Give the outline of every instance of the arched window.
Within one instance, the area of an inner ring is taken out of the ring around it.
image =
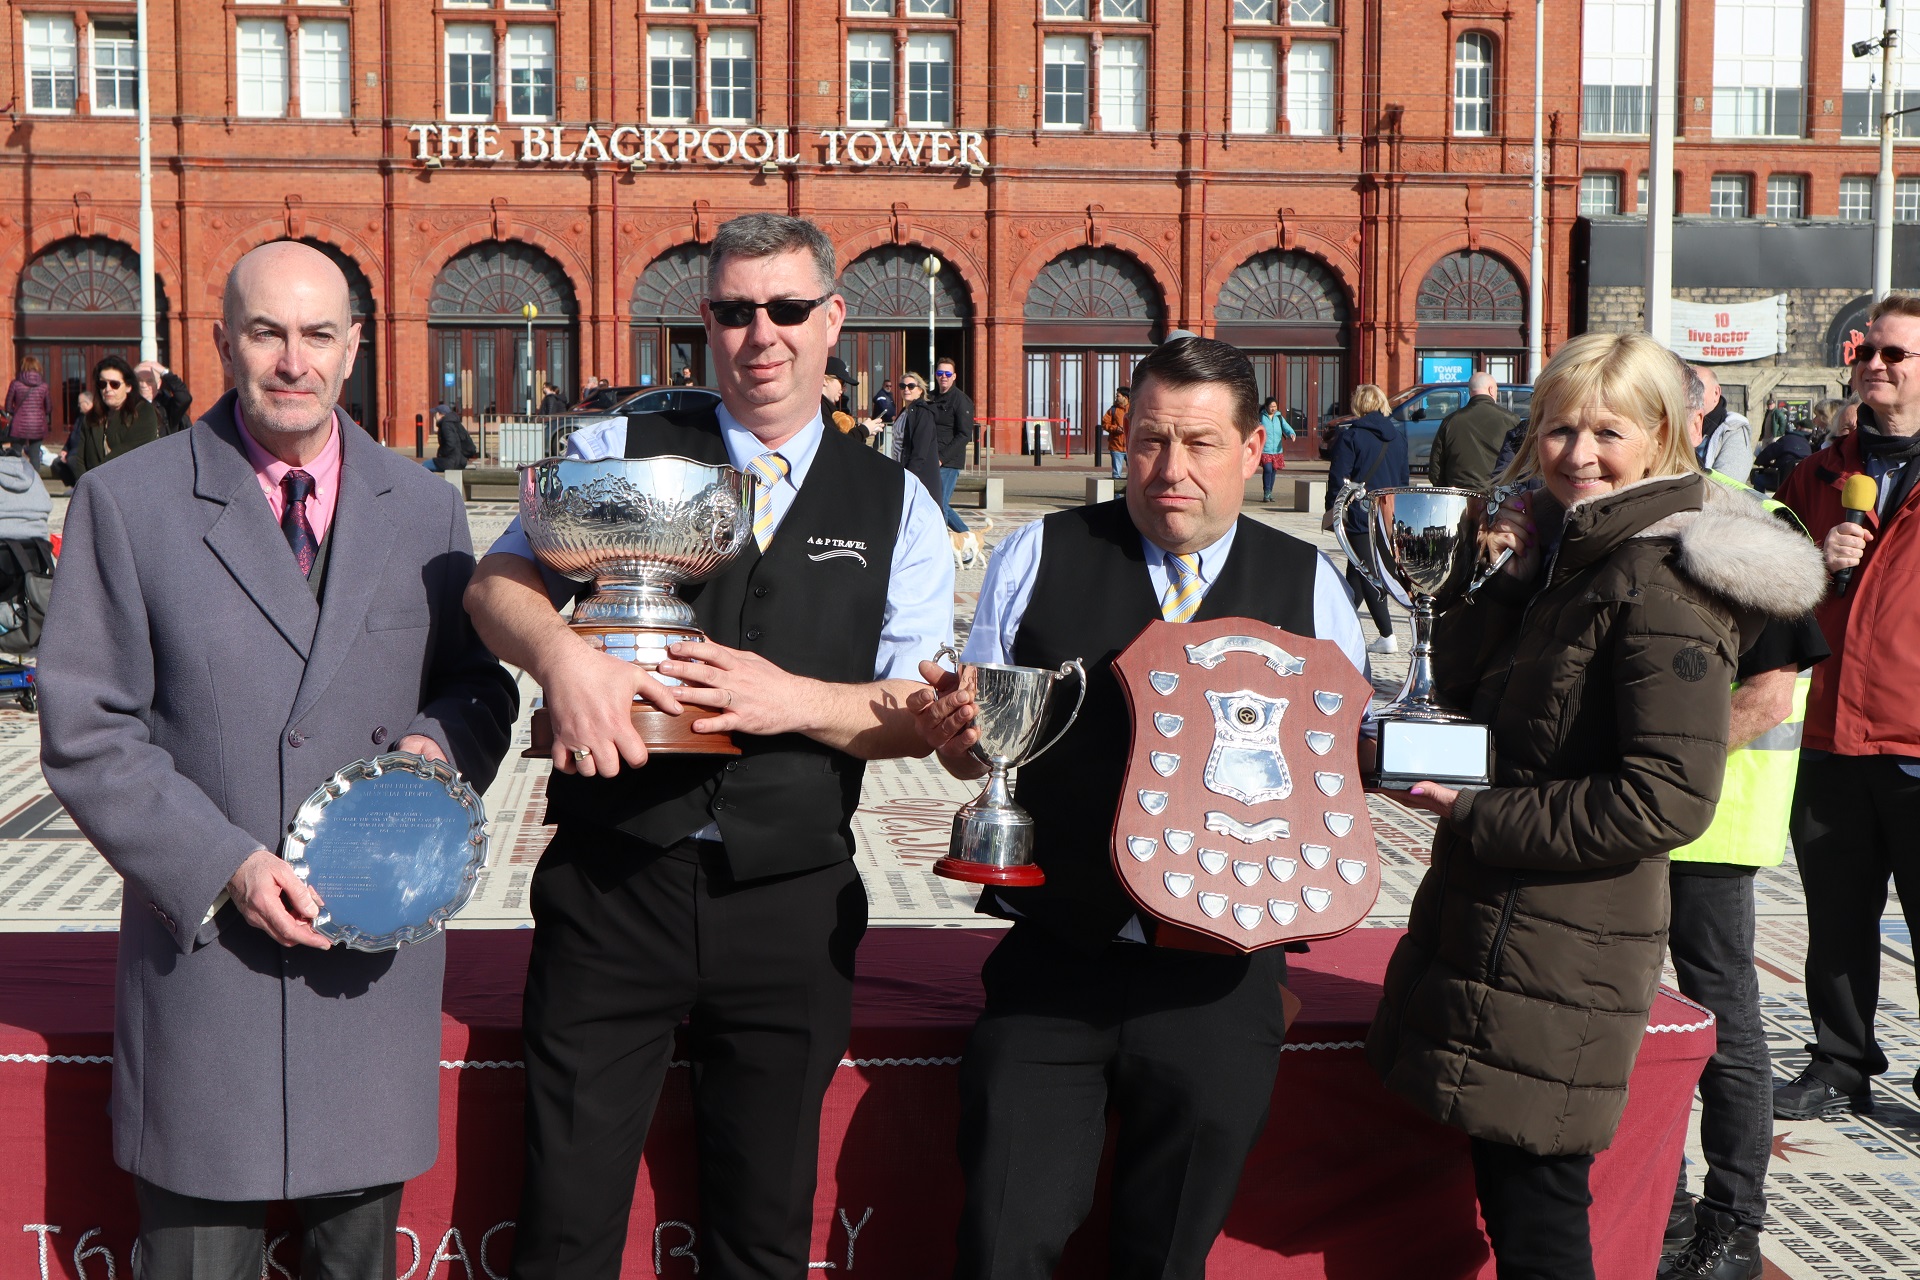
[[[894,245],[876,249],[856,259],[843,271],[839,288],[847,303],[847,323],[925,326],[929,304],[928,278],[921,265],[929,253],[922,247]],[[942,259],[942,269],[933,279],[933,296],[937,326],[958,326],[970,317],[970,308],[962,281],[951,264]]]
[[[1464,251],[1447,255],[1434,265],[1421,285],[1416,304],[1416,319],[1421,322],[1488,324],[1514,324],[1524,319],[1525,295],[1516,273],[1502,260],[1488,253]]]
[[[572,316],[575,310],[574,291],[563,269],[542,249],[516,241],[487,241],[469,248],[449,260],[435,281],[429,304],[430,316],[520,321],[524,303],[535,303],[543,320],[555,321]]]
[[[700,322],[699,304],[706,295],[709,254],[706,246],[689,244],[670,249],[648,265],[636,282],[630,302],[630,313],[636,323],[661,323],[674,322],[696,324]]]
[[[1214,317],[1220,323],[1305,323],[1344,324],[1348,319],[1347,293],[1333,272],[1321,261],[1305,253],[1269,250],[1242,262],[1222,287]]]
[[[1480,32],[1466,32],[1455,43],[1453,133],[1462,136],[1486,136],[1492,132],[1493,108],[1493,45],[1490,36]]]
[[[1028,320],[1158,322],[1163,314],[1157,289],[1143,267],[1124,254],[1095,247],[1069,250],[1047,264],[1031,286],[1023,309]]]

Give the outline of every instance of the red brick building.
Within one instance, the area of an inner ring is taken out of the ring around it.
[[[532,372],[571,393],[589,373],[623,384],[664,381],[685,363],[707,380],[696,314],[707,239],[737,212],[780,209],[816,219],[840,248],[851,315],[842,355],[869,381],[927,363],[930,254],[936,348],[955,357],[983,415],[1064,417],[1082,434],[1139,355],[1172,326],[1227,337],[1253,352],[1272,393],[1313,419],[1364,380],[1396,388],[1417,381],[1423,354],[1469,355],[1504,378],[1525,378],[1535,7],[1509,0],[489,0],[423,5],[176,0],[150,8],[155,222],[164,354],[206,405],[222,381],[210,333],[226,271],[251,246],[289,235],[322,245],[346,267],[365,326],[361,367],[345,399],[390,442],[412,443],[414,417],[444,398],[477,410],[519,408],[528,380],[524,305],[534,303]],[[9,124],[0,162],[0,321],[16,357],[34,353],[70,388],[101,353],[135,346],[136,151],[130,0],[19,0],[5,51]],[[1788,156],[1807,180],[1801,216],[1832,214],[1838,172],[1872,170],[1866,150],[1839,137],[1840,2],[1799,0],[1806,43],[1798,141],[1713,138],[1714,9],[1690,7],[1684,34],[1681,209],[1702,212],[1721,151],[1759,183]],[[1548,349],[1566,336],[1582,170],[1637,173],[1646,145],[1616,118],[1582,144],[1583,11],[1569,0],[1548,0],[1545,316]]]

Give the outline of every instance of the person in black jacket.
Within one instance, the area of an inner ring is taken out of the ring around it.
[[[1408,444],[1404,431],[1387,414],[1389,402],[1382,388],[1368,383],[1355,390],[1352,403],[1360,416],[1340,432],[1333,445],[1327,483],[1327,507],[1329,511],[1342,486],[1351,481],[1368,490],[1409,485],[1410,479]],[[1358,567],[1350,564],[1346,575],[1355,592],[1364,598],[1381,637],[1367,646],[1370,653],[1390,653],[1398,651],[1386,598],[1375,589]],[[1356,503],[1347,508],[1346,532],[1356,551],[1369,556],[1371,543],[1366,521],[1366,506]]]
[[[144,361],[135,367],[136,380],[141,396],[153,404],[160,418],[163,434],[172,434],[192,425],[191,409],[192,395],[182,379],[157,361]]]
[[[907,470],[921,480],[934,500],[939,501],[941,480],[937,438],[938,423],[925,395],[925,388],[918,374],[908,373],[901,382],[902,404],[894,423],[898,459]]]
[[[555,384],[549,382],[545,384],[544,394],[538,405],[537,413],[541,415],[554,415],[565,414],[568,410],[567,402],[560,394]]]
[[[424,463],[429,470],[443,472],[467,469],[470,460],[479,458],[479,451],[456,409],[442,416],[437,425],[438,447],[435,457]]]
[[[967,448],[975,439],[974,406],[967,394],[957,386],[955,361],[943,356],[935,363],[934,390],[928,401],[939,425],[940,501],[947,526],[951,532],[965,533],[969,528],[951,507],[951,497],[958,478],[966,463]]]

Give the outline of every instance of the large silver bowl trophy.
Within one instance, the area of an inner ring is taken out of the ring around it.
[[[690,606],[675,594],[677,587],[707,581],[743,551],[751,528],[753,480],[731,466],[667,457],[592,461],[549,459],[521,469],[519,518],[539,562],[570,580],[595,583],[595,593],[576,605],[569,626],[593,648],[655,672],[672,643],[706,641]],[[729,734],[695,734],[691,722],[712,712],[693,707],[674,717],[636,698],[633,720],[651,752],[738,754]],[[550,719],[544,707],[534,713],[532,755],[548,755],[553,740]]]
[[[973,883],[1027,887],[1044,883],[1044,872],[1033,860],[1034,823],[1032,817],[1011,798],[1007,771],[1035,759],[1056,744],[1076,719],[1086,691],[1086,675],[1080,659],[1071,659],[1056,670],[997,664],[962,663],[952,647],[942,647],[935,659],[953,658],[962,686],[974,695],[979,740],[969,749],[973,756],[990,767],[987,784],[982,793],[955,813],[948,856],[935,863],[936,875]],[[1071,674],[1077,678],[1078,692],[1072,711],[1055,735],[1042,746],[1037,743],[1049,720],[1056,684]]]
[[[1404,790],[1423,780],[1450,786],[1486,785],[1492,780],[1493,754],[1490,728],[1435,703],[1432,664],[1432,633],[1436,612],[1454,606],[1480,588],[1511,556],[1510,549],[1485,566],[1480,563],[1480,534],[1494,507],[1487,494],[1462,489],[1431,487],[1366,488],[1349,480],[1336,496],[1333,508],[1335,533],[1349,560],[1376,589],[1391,595],[1411,611],[1414,641],[1408,674],[1396,699],[1373,715],[1379,730],[1377,762],[1365,781],[1371,786]],[[1364,504],[1373,555],[1361,556],[1348,540],[1345,518],[1349,505]]]

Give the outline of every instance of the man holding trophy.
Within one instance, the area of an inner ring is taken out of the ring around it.
[[[925,754],[907,699],[916,667],[952,636],[953,562],[937,504],[898,464],[822,426],[818,391],[844,316],[830,241],[803,219],[756,213],[724,223],[713,240],[703,314],[722,405],[706,413],[608,421],[572,436],[568,460],[528,469],[522,516],[482,562],[467,602],[482,637],[541,684],[554,764],[548,819],[557,829],[532,882],[536,933],[525,1004],[527,1167],[512,1274],[573,1280],[618,1275],[639,1158],[680,1023],[687,1017],[700,1171],[702,1274],[725,1279],[805,1275],[810,1245],[819,1106],[850,1035],[853,956],[867,919],[850,826],[866,759]],[[569,627],[555,609],[576,591],[552,568],[603,583]],[[659,587],[708,577],[678,601]],[[618,554],[580,553],[616,542]]]
[[[984,874],[981,910],[1016,922],[985,965],[986,1008],[970,1039],[962,1072],[961,1157],[967,1183],[956,1276],[1010,1280],[1048,1277],[1092,1203],[1109,1107],[1120,1115],[1109,1268],[1115,1277],[1197,1277],[1230,1209],[1244,1161],[1263,1127],[1286,1024],[1284,955],[1278,946],[1236,956],[1154,946],[1166,931],[1134,908],[1109,863],[1109,838],[1129,750],[1128,713],[1112,662],[1151,623],[1246,616],[1303,636],[1330,639],[1364,673],[1366,644],[1341,573],[1311,545],[1240,516],[1244,486],[1260,462],[1259,394],[1250,362],[1229,344],[1188,336],[1166,343],[1135,368],[1129,431],[1130,484],[1123,500],[1053,514],[1008,535],[991,562],[963,662],[1062,671],[1084,660],[1086,692],[1078,714],[1053,750],[1022,765],[1017,801],[1031,815],[1033,854],[1045,881]],[[969,683],[929,662],[920,671],[935,686],[912,699],[923,736],[955,777],[979,778],[980,704]]]

